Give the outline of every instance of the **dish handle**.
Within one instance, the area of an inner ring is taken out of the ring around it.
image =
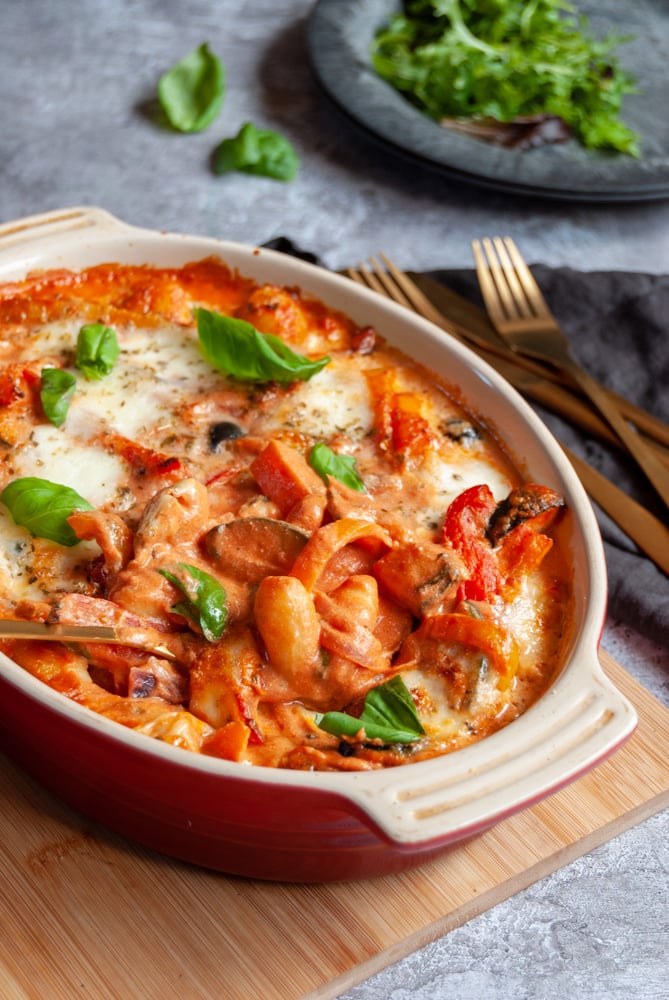
[[[67,232],[93,228],[110,232],[131,228],[103,209],[91,206],[81,206],[51,211],[0,224],[0,250],[19,245],[25,242],[33,242],[37,239],[58,237]]]
[[[496,822],[545,798],[600,764],[632,735],[638,721],[636,710],[594,662],[589,679],[581,670],[571,670],[529,712],[505,729],[464,750],[437,759],[423,771],[419,782],[411,768],[397,768],[382,772],[384,785],[371,799],[357,798],[357,806],[396,847],[452,842],[477,833]]]

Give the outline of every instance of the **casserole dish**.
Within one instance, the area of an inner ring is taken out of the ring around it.
[[[636,721],[634,710],[605,678],[598,663],[597,648],[606,606],[605,567],[596,521],[581,485],[556,442],[529,408],[495,372],[423,320],[340,277],[275,252],[208,239],[146,231],[125,225],[99,209],[78,208],[28,219],[0,227],[0,280],[18,279],[35,270],[62,268],[77,270],[108,261],[171,267],[214,256],[255,280],[297,287],[366,325],[371,323],[391,342],[454,385],[504,442],[511,442],[526,475],[559,491],[569,507],[568,546],[572,563],[573,623],[561,666],[552,685],[524,715],[490,737],[447,756],[395,768],[345,773],[281,770],[196,755],[129,730],[64,698],[3,656],[0,680],[3,712],[0,746],[42,784],[80,811],[128,837],[174,857],[232,874],[268,879],[298,881],[340,880],[388,874],[421,863],[509,814],[544,797],[598,763],[631,734]]]

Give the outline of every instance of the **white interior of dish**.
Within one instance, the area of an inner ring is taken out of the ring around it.
[[[505,729],[479,743],[443,758],[383,771],[344,774],[283,771],[242,765],[189,753],[120,726],[60,696],[3,656],[3,671],[15,685],[80,725],[101,730],[146,752],[187,767],[222,775],[243,774],[260,783],[318,786],[354,801],[389,838],[409,845],[479,825],[539,798],[602,759],[629,735],[635,724],[635,712],[603,675],[596,654],[606,607],[606,569],[599,531],[589,500],[559,445],[523,399],[497,373],[439,329],[397,305],[337,275],[277,252],[210,239],[153,232],[129,227],[99,209],[77,208],[0,226],[0,280],[18,279],[30,271],[60,267],[78,270],[102,262],[175,266],[214,255],[255,280],[295,285],[351,316],[359,325],[374,325],[388,341],[397,345],[450,383],[458,386],[475,416],[495,429],[502,441],[513,442],[513,456],[532,478],[562,492],[571,511],[574,594],[574,621],[563,669],[551,688],[529,711]]]

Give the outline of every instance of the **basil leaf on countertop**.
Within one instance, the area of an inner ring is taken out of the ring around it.
[[[221,637],[227,623],[227,593],[218,580],[199,567],[181,562],[175,568],[176,572],[160,569],[159,573],[184,594],[186,601],[179,602],[173,606],[171,610],[195,622],[200,627],[205,638],[211,643]]]
[[[94,510],[93,506],[72,488],[35,477],[27,477],[14,480],[7,485],[0,495],[0,499],[8,509],[15,523],[28,529],[33,536],[49,539],[66,546],[73,546],[80,541],[66,519],[77,510]]]
[[[119,347],[115,331],[101,323],[85,324],[80,330],[77,339],[75,362],[76,367],[81,370],[88,380],[99,380],[111,372],[120,353]]]
[[[356,470],[356,459],[352,456],[336,454],[326,444],[319,442],[312,448],[308,457],[308,461],[311,466],[324,480],[327,486],[327,477],[330,476],[337,479],[345,485],[360,492],[365,492],[365,487],[363,482]]]
[[[66,418],[76,387],[76,377],[67,371],[57,368],[43,368],[41,374],[40,397],[45,415],[49,421],[57,427],[61,427]]]
[[[294,352],[276,336],[259,332],[250,323],[199,307],[196,312],[199,341],[204,356],[216,369],[243,381],[258,382],[276,381],[286,383],[298,380],[307,380],[320,371],[331,361],[328,355],[315,361]]]
[[[214,152],[214,172],[220,175],[235,171],[259,176],[263,176],[286,182],[293,180],[299,170],[299,159],[291,143],[282,135],[274,131],[259,129],[248,121],[239,131],[236,136],[223,139]]]
[[[212,52],[207,43],[203,43],[164,74],[158,82],[158,99],[171,126],[178,131],[185,133],[197,132],[206,129],[221,111],[225,89],[225,70],[222,61]]]
[[[315,715],[315,722],[320,728],[334,736],[346,736],[354,740],[363,728],[365,741],[380,740],[385,744],[414,742],[424,735],[425,731],[420,721],[413,698],[399,674],[389,681],[370,690],[366,696],[363,711],[359,718],[340,712],[331,712]]]

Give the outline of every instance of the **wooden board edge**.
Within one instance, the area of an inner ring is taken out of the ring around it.
[[[484,892],[464,905],[426,926],[320,987],[302,996],[299,1000],[335,1000],[342,994],[478,916],[608,842],[669,806],[669,788],[654,798],[599,828],[573,844],[561,848],[529,868]]]
[[[524,890],[660,812],[669,806],[669,786],[649,799],[568,845],[564,845],[521,872],[515,873],[507,880],[492,887],[468,902],[383,950],[327,983],[303,995],[299,1000],[334,1000],[342,994],[479,915]],[[600,661],[605,672],[617,686],[632,689],[626,692],[639,711],[640,726],[646,721],[646,714],[658,708],[663,714],[669,711],[638,681],[631,675],[603,648],[600,652]]]

